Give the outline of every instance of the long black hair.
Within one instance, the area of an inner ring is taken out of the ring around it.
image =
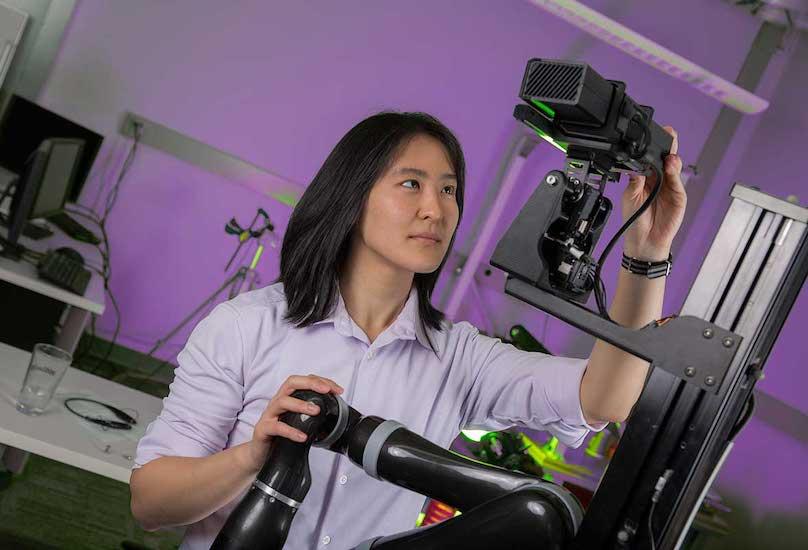
[[[433,116],[418,112],[402,113],[385,111],[365,119],[352,128],[336,145],[306,190],[293,211],[284,236],[281,252],[279,282],[283,282],[287,303],[286,320],[301,328],[326,318],[334,309],[339,291],[338,280],[350,248],[351,238],[373,185],[386,171],[409,140],[418,135],[431,136],[443,144],[458,180],[455,196],[459,209],[458,225],[462,217],[465,179],[465,160],[458,140],[449,129]],[[417,290],[419,315],[421,324],[439,330],[445,315],[431,305],[430,299],[432,292],[454,242],[453,234],[446,255],[437,270],[431,273],[415,273],[414,284]]]

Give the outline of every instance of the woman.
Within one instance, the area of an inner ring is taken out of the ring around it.
[[[260,469],[274,437],[303,441],[306,436],[277,420],[284,411],[318,414],[290,394],[298,388],[339,394],[358,411],[397,421],[445,448],[463,428],[503,429],[514,425],[547,430],[572,447],[580,445],[589,430],[600,430],[610,421],[624,420],[642,390],[648,364],[599,341],[588,361],[523,352],[481,334],[466,322],[451,324],[430,303],[430,295],[453,242],[463,209],[465,166],[461,148],[452,133],[433,117],[418,113],[380,113],[359,123],[336,145],[293,212],[283,242],[279,282],[219,305],[196,327],[178,358],[179,365],[162,411],[139,444],[131,482],[133,514],[146,529],[191,524],[182,548],[207,548]],[[348,548],[368,538],[412,528],[424,497],[372,478],[342,456],[314,447],[309,455],[313,484],[292,525],[285,548]],[[648,260],[664,260],[683,216],[685,197],[679,175],[682,163],[674,153],[665,163],[666,184],[652,207],[627,231],[624,250],[631,256]],[[638,327],[660,316],[664,279],[650,280],[622,271],[611,314],[621,324]],[[634,212],[653,186],[642,178],[632,178],[623,197],[624,217]]]

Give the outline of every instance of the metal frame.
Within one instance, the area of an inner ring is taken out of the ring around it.
[[[731,448],[733,439],[749,411],[751,395],[766,359],[808,273],[807,210],[752,189],[736,185],[732,191],[733,201],[715,238],[682,311],[717,324],[743,337],[718,394],[707,392],[693,384],[687,384],[662,369],[653,369],[627,424],[627,429],[590,505],[572,548],[649,548],[648,517],[656,482],[667,469],[673,471],[653,511],[654,538],[659,549],[672,549],[680,546],[705,493]]]

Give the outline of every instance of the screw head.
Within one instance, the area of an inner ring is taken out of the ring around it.
[[[556,184],[558,182],[558,178],[554,175],[548,175],[545,180],[547,184],[552,186]]]
[[[722,341],[723,346],[727,348],[733,347],[734,341],[732,338],[728,337]]]
[[[712,376],[707,376],[705,379],[705,385],[709,386],[713,386],[715,383],[715,378]]]
[[[693,367],[687,367],[685,370],[685,372],[686,376],[691,377],[693,377],[696,373],[696,369]]]
[[[620,542],[624,543],[628,541],[629,539],[629,534],[624,530],[622,530],[618,532],[617,537]]]
[[[703,336],[707,339],[709,339],[713,337],[714,336],[714,332],[712,329],[708,328],[703,331]]]

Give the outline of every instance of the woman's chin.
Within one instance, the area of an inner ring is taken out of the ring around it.
[[[435,272],[440,266],[440,262],[420,262],[418,265],[414,266],[413,271],[418,274],[427,274]]]

